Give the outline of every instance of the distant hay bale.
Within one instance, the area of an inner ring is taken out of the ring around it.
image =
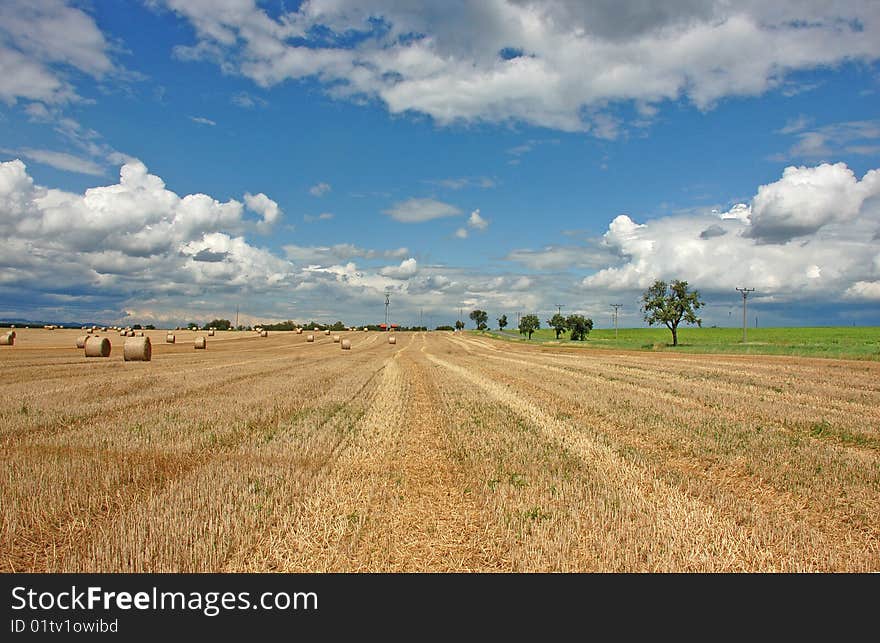
[[[206,337],[202,336],[195,338],[194,345],[194,349],[206,349]]]
[[[332,332],[328,329],[326,330],[325,331],[325,335],[329,336],[331,333]]]
[[[341,339],[342,338],[338,335],[334,335],[333,338],[333,342],[335,343],[339,343]]]
[[[123,351],[124,361],[151,361],[151,342],[149,337],[140,336],[128,339],[124,342]]]
[[[105,326],[101,328],[102,332],[107,332],[108,328],[108,327]]]
[[[302,334],[303,330],[302,328],[297,328],[296,331],[297,334]]]
[[[81,336],[76,339],[76,348],[81,349],[85,347],[86,340],[88,339],[88,335],[83,335],[85,336]]]
[[[94,330],[92,328],[89,328],[85,329],[87,334],[93,334]]]
[[[347,339],[343,339],[341,342],[341,349],[346,350],[350,350],[351,348],[351,341]]]
[[[212,329],[211,328],[208,332],[208,336],[213,336],[215,335],[215,331]]]
[[[135,336],[138,337],[144,337],[144,332],[142,331],[137,331],[136,333],[135,331]]]
[[[126,334],[127,334],[125,330],[120,329],[119,331],[118,329],[118,334],[121,336],[126,336]],[[93,331],[89,330],[88,332],[90,333]]]
[[[391,344],[396,344],[396,337],[394,336],[389,336],[388,339],[388,343]]]
[[[14,345],[15,338],[12,333],[6,333],[0,336],[0,345],[6,345],[10,346]]]
[[[168,333],[165,339],[166,343],[174,344],[176,341],[176,337],[173,333]]]
[[[87,338],[84,347],[86,357],[109,357],[111,350],[111,345],[109,339],[105,337],[100,337],[92,336]]]
[[[312,330],[316,332],[320,330],[318,326],[314,326]]]
[[[13,339],[15,339],[17,336],[16,331],[12,330],[5,333],[8,335]]]
[[[260,332],[260,336],[263,337],[267,337],[268,335],[268,331],[264,330],[263,330]]]
[[[309,342],[314,342],[315,338],[316,337],[312,334],[308,334],[306,338],[306,341]]]

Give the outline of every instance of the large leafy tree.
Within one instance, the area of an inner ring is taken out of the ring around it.
[[[571,314],[566,320],[566,325],[571,334],[571,341],[580,341],[585,339],[588,334],[593,328],[593,322],[591,318],[587,318],[582,315],[576,314]]]
[[[657,280],[642,295],[642,309],[645,321],[650,325],[665,324],[672,334],[673,346],[678,346],[677,332],[679,324],[683,322],[700,326],[702,320],[696,316],[696,311],[703,306],[704,302],[700,300],[698,290],[689,290],[687,281],[675,280],[668,284],[661,280]]]
[[[566,319],[564,316],[559,313],[555,313],[547,322],[548,325],[555,330],[556,334],[556,339],[558,340],[561,334],[567,330]]]
[[[471,320],[475,321],[475,327],[479,330],[483,330],[487,328],[487,324],[488,316],[487,312],[478,309],[472,311],[469,316]]]
[[[519,330],[520,334],[528,335],[528,339],[530,339],[534,331],[540,328],[540,321],[536,314],[528,314],[530,315],[525,315],[520,319]]]
[[[497,318],[497,322],[498,324],[499,330],[502,330],[507,326],[508,322],[506,315],[507,314],[502,314],[501,317]]]

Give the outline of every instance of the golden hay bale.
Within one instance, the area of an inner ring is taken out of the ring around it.
[[[135,336],[138,337],[144,337],[144,332],[142,331],[137,331],[136,333],[135,331]]]
[[[309,342],[314,342],[315,338],[316,337],[312,334],[308,334],[306,338],[306,341]]]
[[[341,342],[341,349],[346,350],[350,350],[351,348],[351,341],[347,339],[343,339]]]
[[[396,344],[396,337],[394,336],[389,336],[388,339],[388,343],[391,344]]]
[[[335,343],[339,343],[341,339],[342,338],[338,335],[334,335],[333,338],[333,342]]]
[[[140,336],[139,337],[127,339],[124,343],[123,350],[124,361],[151,361],[151,355],[152,351],[150,337]]]
[[[316,332],[320,330],[318,326],[314,326],[312,330]]]
[[[85,336],[81,336],[76,339],[76,348],[81,349],[85,348],[85,343],[88,338],[88,335],[83,335]]]
[[[12,330],[5,333],[8,335],[13,339],[15,339],[17,336],[16,331]]]
[[[211,328],[208,332],[208,336],[213,336],[215,335],[215,331],[212,329]]]
[[[109,357],[111,350],[111,345],[109,339],[105,337],[100,337],[92,336],[86,340],[84,348],[86,357]]]
[[[263,337],[267,337],[268,335],[268,331],[264,330],[263,330],[260,332],[260,336]]]
[[[297,334],[302,334],[303,330],[302,328],[297,328],[296,331]]]
[[[328,329],[324,331],[324,334],[328,336],[331,334],[331,331]]]
[[[167,334],[165,339],[166,343],[174,344],[176,341],[176,337],[174,334],[168,333],[170,334]]]
[[[87,334],[93,334],[94,330],[95,329],[90,328],[86,328],[88,329],[85,329]]]
[[[10,346],[14,345],[15,338],[12,333],[6,333],[0,336],[0,345],[6,345]]]
[[[202,336],[195,338],[194,345],[194,349],[206,349],[206,337]]]

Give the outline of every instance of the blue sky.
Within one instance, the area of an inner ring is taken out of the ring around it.
[[[560,303],[608,327],[612,303],[622,303],[621,325],[642,326],[638,295],[655,279],[685,279],[704,295],[704,324],[734,325],[741,301],[735,286],[756,287],[752,307],[763,325],[880,324],[880,7],[874,3],[739,3],[735,10],[721,2],[482,2],[449,5],[316,0],[300,4],[244,1],[79,2],[10,0],[0,8],[0,210],[0,317],[163,324],[232,316],[238,305],[242,320],[313,319],[367,323],[384,318],[384,290],[392,292],[391,316],[400,323],[452,324],[459,309],[485,308],[491,317],[534,311],[546,320]]]

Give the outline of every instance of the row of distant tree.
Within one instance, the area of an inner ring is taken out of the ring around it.
[[[676,280],[669,283],[657,279],[642,295],[642,311],[646,322],[650,325],[665,325],[671,332],[674,346],[678,344],[677,334],[679,325],[683,322],[700,326],[702,322],[695,312],[705,304],[700,298],[698,291],[689,289],[688,281]],[[555,330],[557,340],[563,332],[571,332],[570,340],[577,341],[584,340],[593,328],[593,320],[578,314],[564,316],[559,312],[546,321],[547,326]],[[539,317],[533,313],[520,317],[518,329],[519,333],[531,339],[533,333],[541,327]],[[488,326],[488,312],[479,309],[471,311],[469,318],[474,322],[476,330],[486,330]],[[497,320],[499,330],[503,330],[508,324],[506,314],[502,314]],[[463,330],[466,324],[458,319],[455,324],[455,330]]]
[[[665,325],[672,333],[673,345],[677,345],[677,330],[682,322],[701,326],[702,321],[695,312],[704,305],[697,290],[690,290],[687,281],[676,280],[669,283],[659,280],[643,292],[641,309],[648,325]],[[583,341],[593,328],[593,319],[577,314],[564,316],[559,312],[544,322],[555,331],[557,340],[564,332],[569,332],[571,341]],[[530,339],[535,331],[540,329],[541,323],[538,315],[528,314],[520,318],[517,330]],[[486,330],[488,326],[488,312],[476,308],[468,315],[477,330]],[[330,325],[309,321],[301,327],[344,332],[348,327],[340,320]],[[263,329],[280,331],[293,330],[301,325],[291,320],[260,325]],[[202,326],[203,331],[208,329],[227,330],[233,328],[233,323],[226,319],[214,319]],[[437,326],[435,330],[464,330],[465,323],[458,319],[453,326]],[[506,313],[497,318],[498,328],[503,331],[508,325]],[[425,326],[398,327],[402,331],[427,331]],[[365,326],[372,331],[386,330],[378,325],[373,324]],[[250,330],[251,326],[238,325],[238,330]],[[198,329],[199,324],[191,323],[186,327]],[[140,325],[133,325],[133,329],[140,329]],[[147,329],[154,328],[148,324]]]

